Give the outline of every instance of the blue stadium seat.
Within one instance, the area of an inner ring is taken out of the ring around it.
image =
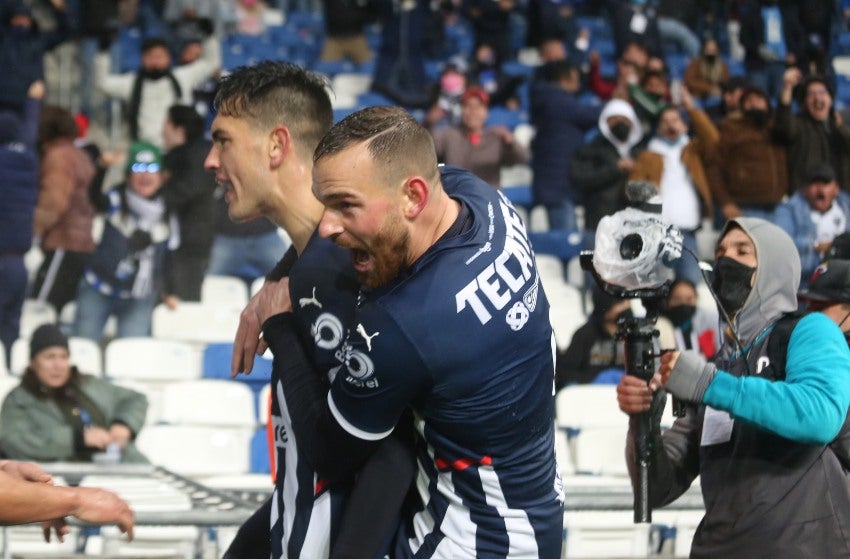
[[[516,61],[507,61],[502,65],[501,69],[504,74],[508,76],[517,76],[530,77],[534,72],[535,67]]]
[[[501,125],[506,127],[512,131],[518,124],[527,122],[527,116],[521,111],[498,106],[494,106],[489,109],[488,117],[486,123],[487,126],[492,126]]]
[[[567,230],[551,230],[542,232],[529,232],[528,237],[536,254],[549,254],[557,257],[566,262],[579,254],[582,248],[581,235],[577,235]]]
[[[358,110],[357,107],[346,107],[342,108],[337,108],[333,109],[334,123],[338,122],[354,112]]]
[[[384,95],[380,93],[371,91],[358,95],[357,102],[358,107],[361,108],[372,106],[376,106],[395,105],[395,103]]]
[[[135,27],[124,27],[119,30],[116,40],[118,46],[119,58],[119,73],[134,72],[140,67],[141,61],[141,45],[143,41],[143,36],[141,30]]]
[[[270,473],[271,471],[268,442],[266,429],[264,425],[256,431],[251,440],[250,457],[250,465],[252,473]]]
[[[230,368],[231,357],[233,352],[233,343],[207,343],[203,353],[203,369],[202,374],[203,378],[220,379],[231,379]],[[256,394],[271,381],[272,361],[263,357],[255,356],[253,371],[249,375],[241,374],[234,379],[247,384]]]
[[[319,60],[312,65],[312,70],[326,75],[332,77],[338,74],[354,72],[356,68],[352,62],[346,60],[342,61],[323,61]]]
[[[671,78],[682,78],[689,62],[689,58],[687,54],[671,53],[666,55],[666,62],[669,68]]]
[[[525,186],[513,186],[504,188],[503,192],[507,199],[515,206],[525,208],[529,211],[533,203],[533,196],[530,184]]]

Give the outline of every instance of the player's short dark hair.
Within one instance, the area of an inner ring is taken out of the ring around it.
[[[363,109],[351,114],[333,126],[320,142],[314,154],[314,164],[323,158],[331,156],[357,144],[367,141],[369,153],[375,163],[389,172],[400,172],[420,174],[430,179],[436,178],[437,160],[432,136],[422,125],[403,108],[392,106],[376,106]]]
[[[175,127],[182,128],[185,132],[187,142],[191,142],[202,136],[204,129],[204,120],[193,107],[187,105],[175,104],[168,108],[168,119]]]
[[[279,125],[285,125],[296,139],[298,144],[313,150],[333,122],[333,113],[328,92],[329,85],[327,79],[316,73],[306,70],[295,64],[277,61],[264,61],[252,66],[241,66],[220,80],[214,106],[220,115],[248,119],[255,127],[264,129]]]

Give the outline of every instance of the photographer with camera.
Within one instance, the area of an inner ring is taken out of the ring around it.
[[[729,559],[759,557],[800,558],[850,556],[850,539],[845,528],[850,517],[850,487],[846,478],[847,448],[841,447],[850,397],[850,351],[837,325],[821,313],[793,316],[793,331],[780,340],[786,347],[775,348],[775,332],[787,329],[788,315],[796,311],[801,262],[791,239],[779,227],[758,218],[737,218],[726,223],[716,246],[713,286],[725,324],[726,340],[711,364],[694,351],[664,353],[659,371],[648,382],[626,374],[617,388],[619,407],[630,416],[630,431],[637,425],[637,414],[652,411],[652,461],[649,503],[656,508],[676,500],[699,475],[707,514],[695,533],[690,558],[724,557]],[[662,435],[659,423],[666,392],[689,404],[685,415]],[[626,453],[631,457],[636,453],[630,436]]]

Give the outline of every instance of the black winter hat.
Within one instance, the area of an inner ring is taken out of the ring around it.
[[[68,350],[69,346],[68,339],[65,335],[55,324],[45,323],[38,327],[33,333],[30,340],[30,359],[34,358],[38,353],[48,348],[57,346],[62,347]]]

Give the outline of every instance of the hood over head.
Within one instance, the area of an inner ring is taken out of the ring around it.
[[[797,296],[801,274],[801,266],[799,254],[793,241],[783,229],[763,219],[750,217],[739,217],[728,221],[721,232],[719,240],[732,228],[737,226],[752,239],[756,250],[757,263],[754,286],[739,312],[733,320],[742,344],[746,346],[754,340],[764,328],[780,317],[784,313],[792,312],[798,309]]]
[[[632,147],[641,141],[643,134],[643,129],[632,105],[625,101],[620,99],[611,99],[604,107],[600,115],[598,122],[598,126],[602,135],[612,143],[617,149],[620,155],[624,157],[628,155]],[[607,119],[613,116],[622,116],[627,118],[631,123],[631,127],[629,135],[626,141],[622,142],[613,135],[607,122]]]

